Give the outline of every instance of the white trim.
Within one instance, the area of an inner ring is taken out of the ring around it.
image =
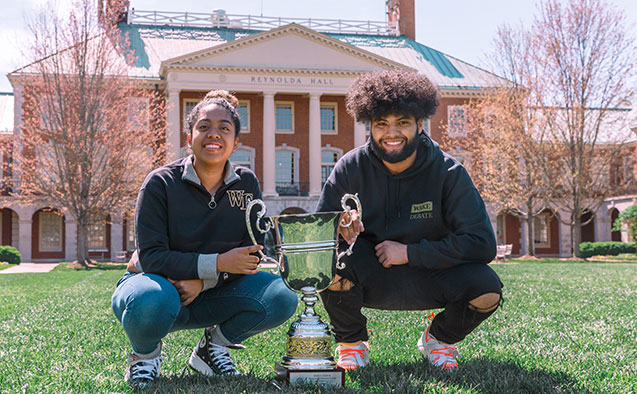
[[[280,101],[276,100],[274,104],[275,132],[277,134],[294,134],[295,126],[295,106],[293,101]],[[277,129],[277,108],[279,105],[283,106],[288,104],[291,108],[291,129]]]
[[[319,115],[319,119],[321,119],[320,112],[323,108],[324,107],[331,107],[334,111],[334,130],[324,129],[323,129],[321,125],[321,134],[324,135],[337,135],[338,133],[338,103],[336,102],[320,102]]]

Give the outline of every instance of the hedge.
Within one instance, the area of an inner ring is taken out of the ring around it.
[[[618,255],[622,253],[636,253],[636,243],[610,242],[583,242],[579,244],[580,256],[583,258],[599,255]]]
[[[0,246],[0,261],[7,262],[11,264],[20,264],[21,260],[21,255],[19,251],[15,247],[6,245],[4,246]]]

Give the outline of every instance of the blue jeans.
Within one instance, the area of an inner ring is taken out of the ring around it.
[[[279,325],[286,321],[296,310],[298,298],[294,292],[287,288],[279,276],[264,272],[243,276],[220,287],[204,291],[189,305],[181,307],[178,291],[168,280],[161,276],[153,274],[126,272],[118,282],[117,287],[112,297],[112,309],[122,325],[136,353],[145,354],[152,352],[169,332],[186,329],[203,328],[218,325],[223,335],[232,343],[239,343],[249,337]]]

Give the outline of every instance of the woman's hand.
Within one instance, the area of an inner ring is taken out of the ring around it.
[[[258,265],[260,261],[259,257],[250,254],[264,249],[261,245],[252,245],[250,246],[234,248],[227,252],[218,255],[217,260],[217,272],[223,272],[239,274],[254,274],[258,272]]]
[[[167,278],[175,287],[179,293],[182,307],[191,303],[199,294],[203,288],[203,280],[199,279],[185,280],[176,280],[169,278]]]
[[[356,239],[359,234],[364,231],[364,227],[358,212],[357,210],[350,210],[351,216],[346,212],[342,213],[339,223],[339,233],[346,242],[351,245]],[[340,224],[344,222],[346,223],[350,221],[351,218],[351,222],[350,226],[346,227]]]

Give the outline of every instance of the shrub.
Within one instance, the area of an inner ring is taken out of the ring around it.
[[[586,258],[597,255],[618,255],[622,253],[636,253],[636,243],[610,242],[582,242],[579,247],[580,249],[580,254],[582,258]]]
[[[20,264],[21,260],[21,255],[19,251],[15,247],[6,245],[4,246],[0,246],[0,261],[4,261],[13,264]]]

